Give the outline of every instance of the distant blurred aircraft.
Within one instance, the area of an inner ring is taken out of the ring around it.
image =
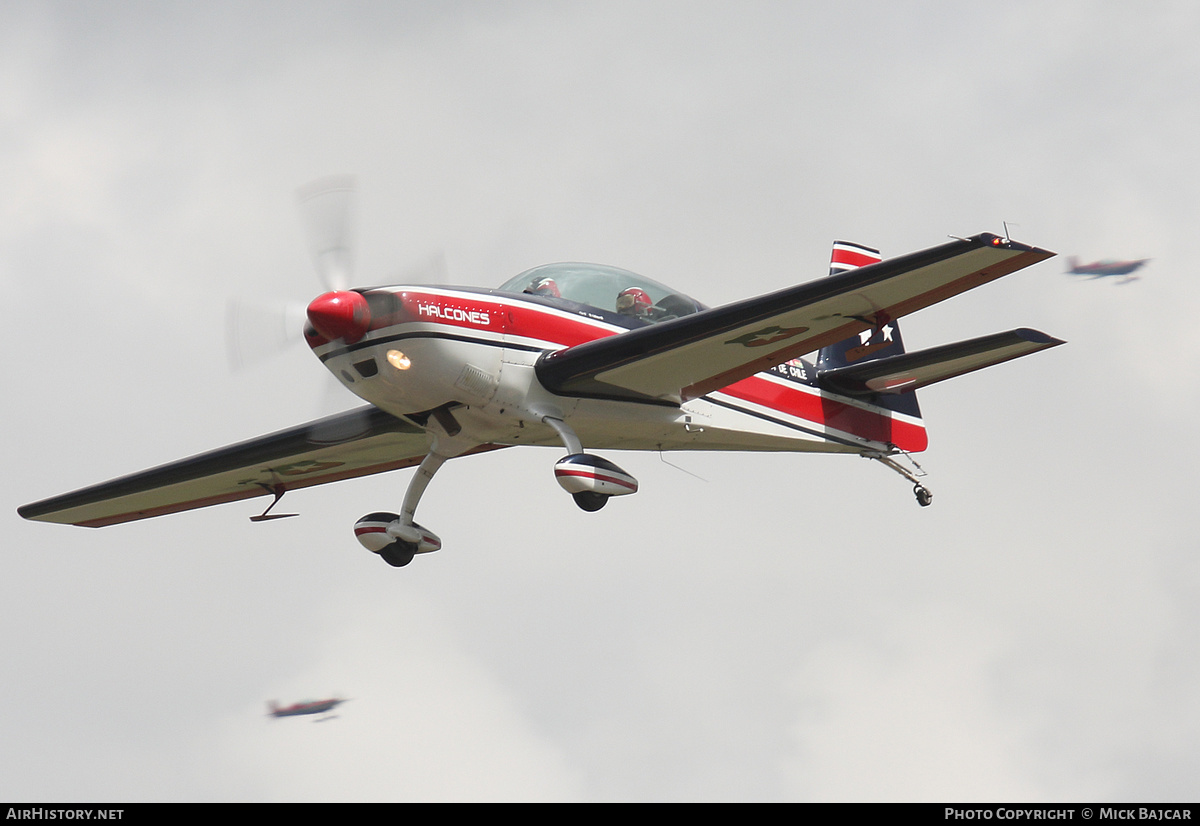
[[[1068,274],[1090,276],[1094,279],[1113,277],[1125,277],[1117,283],[1123,284],[1138,280],[1141,276],[1135,276],[1131,274],[1143,266],[1151,259],[1123,260],[1103,260],[1081,265],[1078,258],[1073,256],[1068,258]]]
[[[274,701],[268,702],[269,715],[276,718],[296,716],[324,714],[333,710],[338,705],[347,701],[343,699],[332,698],[324,700],[299,702],[289,706],[281,707]]]

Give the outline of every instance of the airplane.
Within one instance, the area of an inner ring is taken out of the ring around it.
[[[100,527],[262,496],[274,497],[254,523],[296,515],[270,512],[289,491],[416,465],[398,512],[373,511],[353,526],[358,542],[395,568],[442,547],[441,538],[414,520],[418,504],[438,469],[448,460],[512,446],[557,446],[566,451],[553,467],[556,481],[587,513],[638,490],[637,478],[592,450],[682,450],[818,452],[857,455],[878,461],[908,480],[921,507],[933,501],[918,464],[902,464],[928,445],[915,391],[928,385],[1065,343],[1038,331],[1022,328],[915,352],[905,352],[897,319],[1055,255],[987,232],[885,260],[872,248],[846,242],[834,243],[829,276],[712,309],[662,284],[617,267],[563,262],[529,269],[496,288],[402,285],[349,289],[348,249],[338,232],[317,250],[318,267],[330,288],[308,305],[304,336],[313,353],[344,386],[367,402],[365,406],[20,507],[19,515],[31,520]]]
[[[299,702],[288,706],[280,707],[275,700],[268,703],[268,716],[279,718],[294,716],[315,715],[333,711],[340,704],[347,701],[343,699],[333,698],[325,700]]]
[[[1068,264],[1067,274],[1092,276],[1092,279],[1124,276],[1123,280],[1116,283],[1121,284],[1129,283],[1133,281],[1140,280],[1140,276],[1131,275],[1152,259],[1120,260],[1111,260],[1107,259],[1082,265],[1077,257],[1073,256],[1067,258]]]

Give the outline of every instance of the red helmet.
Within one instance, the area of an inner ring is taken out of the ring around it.
[[[547,277],[541,279],[529,288],[527,292],[537,295],[541,295],[561,298],[561,293],[556,283],[553,279]]]
[[[643,290],[637,287],[629,287],[619,293],[616,302],[617,311],[623,314],[637,316],[645,315],[653,303],[648,294]]]

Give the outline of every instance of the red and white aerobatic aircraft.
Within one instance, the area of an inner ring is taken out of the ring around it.
[[[1051,257],[1053,253],[987,233],[886,260],[867,247],[837,242],[829,277],[713,309],[675,290],[616,267],[576,263],[551,264],[524,272],[495,289],[412,285],[330,290],[309,304],[304,334],[314,354],[347,388],[370,404],[363,407],[19,508],[27,519],[98,527],[266,495],[275,499],[255,521],[281,517],[269,513],[286,491],[417,465],[398,513],[371,512],[354,526],[359,542],[397,568],[442,546],[439,537],[413,520],[418,503],[435,473],[450,458],[516,445],[560,445],[566,453],[553,467],[557,481],[584,511],[596,511],[614,497],[637,492],[635,477],[591,450],[701,450],[847,453],[879,460],[911,481],[920,504],[928,505],[932,495],[898,459],[926,448],[927,440],[914,392],[923,386],[1064,343],[1035,330],[1019,329],[917,352],[905,353],[896,319]],[[334,243],[325,252],[326,270],[345,276],[345,249]]]

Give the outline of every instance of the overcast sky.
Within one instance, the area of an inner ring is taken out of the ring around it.
[[[0,623],[0,799],[48,801],[633,800],[1195,800],[1200,792],[1200,560],[1194,524],[1199,295],[1194,259],[1200,186],[1200,7],[1192,2],[370,2],[9,2],[0,6],[0,264],[9,348]],[[398,509],[410,471],[291,493],[283,505],[301,518],[251,525],[265,499],[96,530],[21,521],[16,506],[308,420],[358,401],[332,394],[322,365],[301,345],[229,371],[224,322],[229,299],[307,302],[320,291],[295,216],[296,187],[344,171],[359,179],[358,281],[389,283],[443,255],[452,282],[492,287],[539,263],[580,259],[626,267],[715,305],[823,276],[833,239],[853,240],[895,255],[1010,224],[1015,238],[1072,256],[1154,258],[1136,284],[1072,280],[1058,257],[904,320],[910,350],[1028,325],[1070,344],[922,391],[933,507],[919,508],[902,478],[854,457],[739,454],[611,454],[642,483],[638,494],[586,515],[552,482],[557,450],[526,448],[449,462],[428,490],[418,518],[443,538],[444,550],[393,570],[357,545],[351,526],[365,512]],[[350,696],[333,722],[265,719],[265,701]]]

